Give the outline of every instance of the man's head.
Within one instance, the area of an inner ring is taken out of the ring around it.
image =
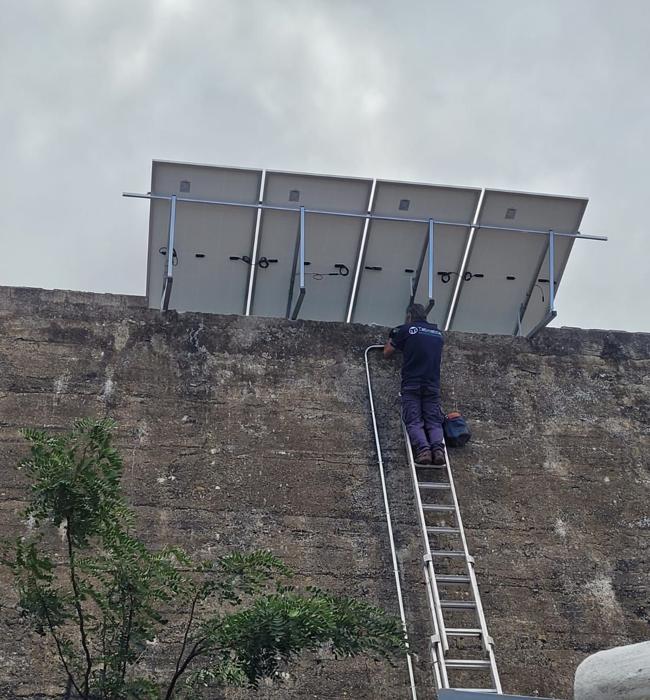
[[[426,321],[426,312],[424,307],[420,304],[415,303],[409,305],[406,310],[406,323],[416,323],[422,321]]]

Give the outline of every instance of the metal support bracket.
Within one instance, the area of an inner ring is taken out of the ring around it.
[[[555,308],[555,294],[556,290],[555,269],[555,240],[556,232],[548,230],[549,242],[548,247],[549,269],[549,309],[545,316],[527,335],[528,338],[532,338],[535,335],[543,328],[547,326],[551,321],[557,317],[557,312]]]
[[[426,314],[428,314],[434,306],[435,302],[434,295],[434,277],[435,273],[434,260],[434,242],[435,224],[434,220],[430,218],[428,222],[428,303],[426,309]]]
[[[522,316],[524,309],[525,304],[524,306],[523,302],[519,307],[518,311],[517,320],[517,334],[518,336],[522,335]]]
[[[549,230],[549,314],[556,314],[555,307],[555,234],[553,230]]]
[[[176,195],[172,195],[170,201],[170,214],[168,232],[167,255],[166,265],[163,280],[163,288],[160,308],[162,313],[168,310],[173,282],[173,264],[175,244],[176,203]]]
[[[301,206],[299,212],[299,222],[296,253],[294,257],[287,309],[287,318],[296,321],[306,293],[305,282],[305,207]],[[295,285],[296,265],[299,265],[299,295],[293,310],[291,310],[293,291]]]

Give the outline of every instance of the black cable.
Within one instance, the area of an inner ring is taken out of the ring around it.
[[[174,247],[173,251],[172,260],[172,264],[173,266],[177,266],[179,262],[179,258],[176,250]],[[164,246],[160,248],[159,249],[159,253],[166,257],[167,253],[167,248],[168,247]]]
[[[349,267],[344,264],[339,263],[334,265],[337,271],[335,272],[306,272],[305,275],[310,277],[314,280],[319,281],[323,279],[327,276],[340,276],[345,277],[349,275],[350,271]],[[305,262],[305,266],[310,263]],[[299,272],[296,272],[296,275],[299,275]]]
[[[471,273],[470,271],[466,271],[463,276],[464,281],[469,281],[473,278],[484,278],[484,274],[482,273]]]
[[[262,270],[268,268],[271,263],[277,263],[279,259],[268,258],[263,256],[258,259],[257,264]],[[246,255],[241,256],[229,256],[230,261],[241,261],[248,265],[252,265],[252,261],[250,257]]]
[[[336,268],[336,272],[310,272],[305,274],[315,280],[321,280],[326,276],[338,276],[347,277],[350,273],[350,269],[346,264],[338,263],[333,266]],[[273,263],[277,263],[278,259],[261,256],[256,263],[261,269],[266,269]],[[246,255],[241,256],[229,256],[230,261],[241,261],[248,265],[252,264],[251,258]],[[305,260],[304,265],[308,266],[312,264]]]

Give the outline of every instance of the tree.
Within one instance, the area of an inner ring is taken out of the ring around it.
[[[366,654],[386,660],[405,647],[400,623],[380,609],[348,597],[335,596],[316,588],[294,589],[289,569],[268,551],[234,552],[213,560],[196,562],[179,547],[150,550],[135,533],[133,514],[122,495],[121,482],[123,462],[112,443],[113,422],[79,420],[69,433],[56,435],[34,430],[24,430],[32,454],[19,465],[30,481],[31,491],[25,515],[34,526],[30,537],[20,538],[6,547],[3,562],[10,567],[19,598],[18,609],[38,634],[50,636],[67,681],[66,696],[85,700],[172,699],[190,691],[195,698],[201,687],[256,686],[262,678],[275,678],[281,670],[305,652],[328,648],[338,657]],[[165,680],[147,670],[147,644],[165,632],[176,645],[175,658]],[[57,529],[65,542],[66,557],[58,560],[51,554]]]

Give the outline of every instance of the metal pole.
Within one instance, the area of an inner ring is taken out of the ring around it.
[[[553,230],[549,230],[549,235],[549,312],[551,314],[555,313],[555,238],[555,234]]]
[[[434,294],[435,267],[434,264],[434,243],[435,239],[434,235],[435,225],[435,221],[430,217],[428,224],[428,303],[426,309],[426,315],[430,312],[435,303]]]
[[[316,209],[305,209],[305,212],[310,214],[327,215],[348,218],[354,218],[398,222],[428,223],[429,218],[413,218],[363,213]],[[223,206],[231,206],[241,208],[258,208],[276,211],[282,211],[295,212],[300,210],[296,207],[250,203],[233,202],[229,201],[179,197],[178,202],[216,205]],[[548,230],[509,227],[498,225],[485,225],[454,221],[435,220],[435,224],[466,229],[470,228],[534,234],[548,236]],[[579,232],[561,232],[555,231],[554,235],[564,237],[591,240],[608,241],[607,237],[583,234]],[[147,194],[124,192],[123,197],[165,200],[169,200],[173,195],[167,195]]]
[[[430,303],[434,299],[433,295],[434,283],[434,220],[429,218],[429,245],[428,268],[428,296]]]
[[[417,695],[412,660],[408,642],[408,637],[404,604],[402,594],[398,563],[394,538],[384,470],[383,460],[375,411],[368,356],[369,351],[375,349],[382,349],[382,345],[373,345],[366,348],[365,353],[365,365],[369,400],[381,483],[390,545],[392,562],[398,601],[399,612],[407,648],[406,657],[412,699],[417,700]]]
[[[261,205],[264,197],[266,172],[264,171],[261,175],[259,192],[255,215],[255,223],[253,235],[253,246],[251,254],[251,262],[247,295],[245,305],[245,315],[249,316],[251,313],[255,288],[257,266],[256,264],[258,253],[261,225],[262,213]]]
[[[175,240],[176,203],[176,196],[174,195],[171,200],[170,215],[167,256],[167,277],[171,279],[173,275],[173,256]]]
[[[300,267],[300,286],[301,290],[305,288],[305,208],[303,205],[300,209],[300,255],[299,261]]]
[[[163,294],[161,300],[161,311],[167,311],[169,304],[173,281],[173,267],[175,240],[176,204],[176,195],[172,195],[170,202],[170,213],[168,233],[166,272],[163,282]]]
[[[305,207],[300,207],[300,223],[298,227],[298,261],[300,265],[300,292],[291,316],[291,320],[295,321],[298,317],[302,303],[305,297],[305,211]],[[291,289],[293,292],[293,281]],[[289,302],[291,305],[291,296]]]

